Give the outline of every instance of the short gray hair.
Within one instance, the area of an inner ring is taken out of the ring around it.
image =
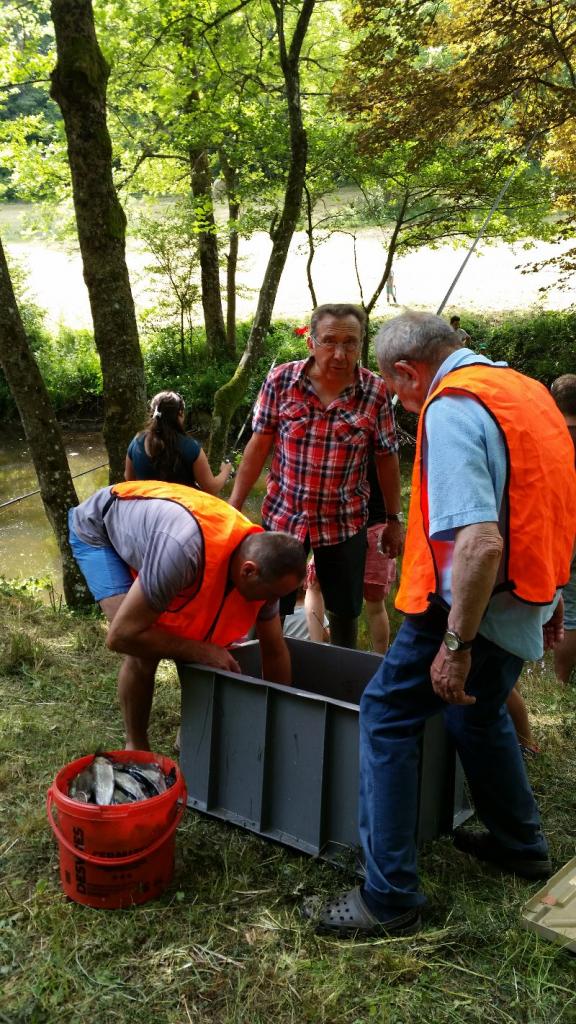
[[[262,580],[267,583],[272,583],[288,575],[295,574],[302,580],[305,574],[307,557],[305,549],[301,542],[291,535],[285,532],[266,532],[251,533],[241,542],[242,557],[255,562]]]
[[[342,319],[352,316],[358,321],[363,336],[366,323],[366,315],[363,309],[356,305],[349,303],[328,303],[316,307],[312,313],[310,325],[310,334],[312,338],[315,338],[317,326],[324,317],[331,316],[337,319]]]
[[[375,351],[379,367],[382,372],[391,372],[396,361],[407,360],[433,365],[439,365],[450,351],[463,347],[462,343],[454,331],[444,319],[434,314],[417,312],[409,310],[385,323],[378,332],[375,339]]]
[[[552,395],[560,411],[565,415],[576,415],[576,374],[567,373],[557,378],[551,383],[550,390]]]

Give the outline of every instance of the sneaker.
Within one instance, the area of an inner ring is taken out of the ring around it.
[[[548,878],[552,873],[552,865],[548,856],[540,854],[531,854],[511,849],[502,845],[488,832],[475,832],[461,829],[455,832],[453,838],[455,847],[461,851],[480,860],[494,865],[504,872],[511,873],[530,880]]]

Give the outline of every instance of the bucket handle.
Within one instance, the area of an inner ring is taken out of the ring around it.
[[[59,843],[73,855],[90,863],[107,867],[132,864],[156,852],[176,830],[186,808],[186,794],[185,785],[183,788],[184,800],[178,804],[176,815],[168,830],[164,833],[148,847],[134,854],[124,857],[99,857],[85,852],[73,846],[62,834],[53,816],[53,809],[54,801],[52,787],[48,789],[46,806],[49,823]]]

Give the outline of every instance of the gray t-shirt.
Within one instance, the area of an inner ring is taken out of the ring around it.
[[[79,539],[95,547],[112,546],[122,560],[137,571],[144,595],[152,607],[160,613],[166,609],[175,596],[193,585],[203,562],[203,538],[196,520],[187,510],[176,502],[157,498],[115,500],[111,504],[103,522],[103,512],[111,494],[111,487],[106,487],[96,492],[74,510],[73,527]],[[263,606],[258,616],[259,621],[270,620],[278,611],[278,601],[270,601]]]

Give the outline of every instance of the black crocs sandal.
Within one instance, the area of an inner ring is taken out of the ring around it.
[[[364,901],[359,887],[356,887],[340,897],[324,905],[317,916],[307,908],[303,909],[305,916],[312,920],[316,931],[323,934],[331,934],[342,937],[373,937],[397,934],[411,934],[421,927],[421,917],[419,908],[411,907],[384,922],[380,921],[370,910]]]

